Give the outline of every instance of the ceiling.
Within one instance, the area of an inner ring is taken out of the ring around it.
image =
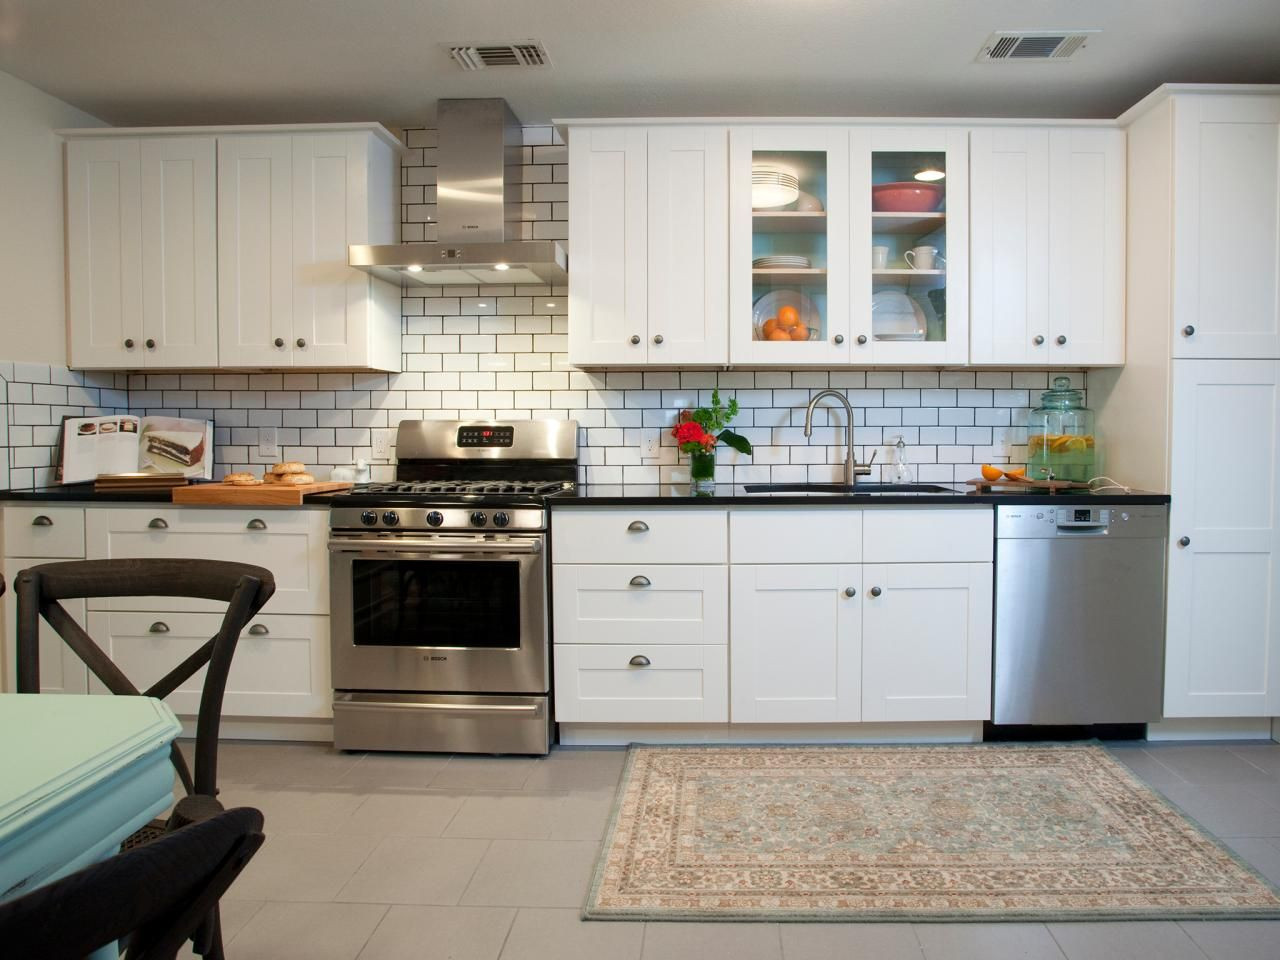
[[[114,125],[377,120],[399,128],[431,123],[437,97],[505,97],[526,124],[558,117],[621,116],[969,116],[1114,117],[1162,82],[1280,82],[1280,0],[451,0],[0,0],[0,68]],[[974,63],[974,57],[992,29],[1102,29],[1070,63]],[[526,40],[543,40],[552,61],[549,68],[493,68],[465,73],[450,60],[443,43]]]

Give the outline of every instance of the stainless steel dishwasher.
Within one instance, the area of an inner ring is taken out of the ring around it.
[[[1167,506],[1104,501],[1084,506],[999,506],[996,515],[996,592],[993,695],[993,723],[1050,725],[1147,723],[1162,716]]]

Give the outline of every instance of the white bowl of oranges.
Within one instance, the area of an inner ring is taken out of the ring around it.
[[[753,307],[754,339],[759,341],[794,342],[817,340],[822,336],[820,312],[811,300],[803,294],[793,290],[776,290],[762,296]]]

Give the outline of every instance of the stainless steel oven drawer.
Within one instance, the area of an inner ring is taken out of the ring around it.
[[[334,740],[337,749],[546,755],[549,751],[552,730],[548,696],[480,696],[336,691],[333,704]]]

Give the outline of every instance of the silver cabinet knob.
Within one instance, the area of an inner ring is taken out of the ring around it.
[[[254,624],[249,628],[248,633],[255,636],[264,636],[269,634],[269,631],[267,627],[261,624]]]
[[[1065,345],[1067,342],[1067,338],[1063,335],[1059,335],[1056,339],[1056,343],[1059,345]]]
[[[1045,341],[1045,337],[1042,335],[1036,335],[1033,339],[1033,344],[1037,346],[1043,345]]]
[[[642,575],[638,575],[630,578],[629,585],[637,587],[647,587],[652,585],[650,579]]]
[[[296,346],[299,348],[306,348],[306,340],[303,338],[298,338],[296,341]]]
[[[1186,325],[1182,330],[1183,335],[1187,337],[1194,335],[1195,331],[1195,327],[1192,325]]]
[[[629,662],[630,666],[645,667],[650,666],[651,662],[646,656],[641,655],[637,655],[630,658]]]
[[[630,532],[649,532],[649,527],[647,523],[641,520],[637,520],[630,523],[626,529]]]
[[[868,339],[866,335],[859,335],[856,342],[860,345],[866,344]]]
[[[660,334],[658,334],[653,337],[653,343],[656,345],[661,345],[664,341],[664,337]]]
[[[45,515],[37,515],[31,522],[31,526],[44,527],[54,526],[51,518]]]
[[[127,338],[124,342],[125,349],[133,349],[135,345],[135,341],[131,338]]]
[[[156,345],[156,341],[154,339],[148,338],[145,342],[146,347],[149,349],[155,349]]]
[[[283,348],[285,345],[285,340],[280,337],[276,337],[273,342],[275,347],[279,348]]]
[[[841,334],[836,334],[833,339],[834,343],[838,346],[844,342],[844,336]]]
[[[1190,538],[1186,536],[1182,536],[1177,542],[1180,547],[1186,547],[1190,545]]]
[[[882,592],[881,588],[877,586],[873,586],[869,592],[872,597],[877,597],[881,596]]]
[[[152,529],[168,529],[169,525],[164,518],[156,517],[149,522],[148,527]]]
[[[170,632],[170,627],[165,623],[161,621],[152,622],[148,632],[159,634],[164,634]]]
[[[856,596],[856,589],[852,587],[848,587],[843,590],[845,596],[849,598]]]
[[[254,518],[247,523],[246,528],[250,530],[260,531],[268,529],[267,524],[262,520],[258,518]]]
[[[632,335],[630,338],[630,343],[633,345],[638,345],[641,341],[640,335]]]

